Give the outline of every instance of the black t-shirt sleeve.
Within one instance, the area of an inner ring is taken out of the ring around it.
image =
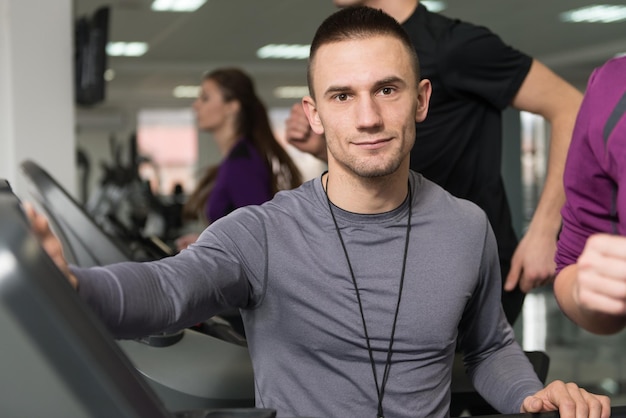
[[[500,109],[506,108],[512,101],[529,71],[532,63],[531,57],[507,45],[495,34],[485,27],[460,22],[450,28],[439,52],[439,74],[442,78],[443,85],[454,95],[477,97]]]

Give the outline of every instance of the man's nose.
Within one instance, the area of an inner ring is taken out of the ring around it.
[[[379,105],[373,97],[367,96],[359,100],[356,109],[357,128],[362,129],[366,129],[382,126],[382,118]]]

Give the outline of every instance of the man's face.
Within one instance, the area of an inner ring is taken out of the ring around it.
[[[329,166],[367,178],[386,176],[395,172],[404,161],[408,164],[409,154],[415,140],[415,122],[425,119],[431,87],[427,80],[418,84],[409,53],[404,45],[395,37],[379,35],[364,39],[342,41],[323,45],[317,50],[311,66],[311,74],[315,100],[310,97],[303,99],[305,109],[313,130],[319,134],[325,134],[327,144]]]

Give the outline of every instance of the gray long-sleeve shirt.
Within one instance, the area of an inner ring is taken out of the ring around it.
[[[355,290],[320,180],[315,179],[292,191],[282,192],[265,205],[244,207],[211,225],[193,246],[176,256],[149,263],[126,263],[91,269],[73,269],[80,282],[79,292],[118,337],[132,337],[189,326],[232,306],[241,308],[254,369],[257,406],[277,409],[279,416],[336,417],[375,416],[378,400]],[[473,384],[487,400],[502,412],[517,413],[523,398],[543,388],[505,321],[500,302],[501,287],[495,239],[484,213],[475,204],[455,198],[418,174],[411,172],[412,202],[412,230],[389,377],[383,404],[387,417],[442,417],[448,415],[452,362],[458,337]],[[394,211],[372,215],[361,215],[333,208],[354,270],[380,383],[383,372],[395,311],[403,259],[408,209],[406,202]]]

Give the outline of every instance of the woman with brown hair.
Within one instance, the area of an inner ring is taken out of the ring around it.
[[[211,133],[222,155],[222,160],[218,165],[208,168],[183,208],[183,216],[187,219],[200,219],[209,224],[224,216],[239,207],[264,203],[272,198],[277,191],[297,187],[302,183],[302,177],[297,167],[272,132],[266,108],[257,95],[251,78],[241,70],[234,68],[223,68],[207,73],[203,78],[200,95],[193,104],[199,129]],[[197,239],[198,234],[192,233],[179,238],[176,242],[178,251],[185,248]]]

